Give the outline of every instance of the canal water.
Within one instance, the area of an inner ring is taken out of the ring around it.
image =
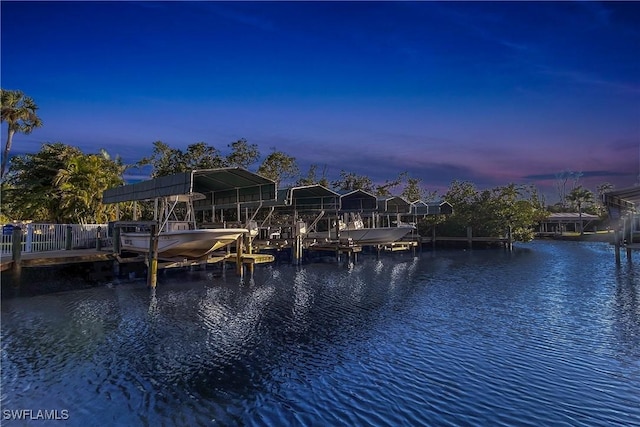
[[[361,256],[356,264],[312,263],[297,267],[286,264],[259,267],[251,279],[240,280],[233,272],[196,271],[161,275],[155,294],[146,288],[143,280],[31,297],[7,298],[2,301],[2,425],[152,426],[640,426],[640,259],[616,265],[612,247],[605,243],[553,242],[538,241],[517,246],[513,253],[500,250],[439,250],[432,252]]]

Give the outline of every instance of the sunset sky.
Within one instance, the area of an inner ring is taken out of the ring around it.
[[[395,178],[401,171],[421,180],[425,188],[443,193],[453,180],[473,181],[480,189],[512,183],[536,184],[551,203],[558,174],[564,171],[582,172],[580,183],[592,190],[606,181],[620,188],[637,184],[640,171],[640,2],[53,2],[19,2],[1,1],[1,88],[22,90],[36,101],[44,126],[29,135],[15,135],[12,153],[37,152],[44,142],[60,142],[80,147],[86,154],[103,148],[131,164],[150,154],[154,140],[182,149],[201,140],[228,154],[228,144],[241,138],[258,145],[263,157],[275,149],[295,157],[303,173],[314,163],[333,180],[343,171],[369,176],[377,182]],[[6,123],[2,126],[2,144],[6,139]]]

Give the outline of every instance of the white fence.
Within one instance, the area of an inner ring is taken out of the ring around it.
[[[30,223],[21,225],[22,231],[22,237],[21,242],[22,248],[22,252],[40,252],[69,249],[95,248],[97,246],[98,228],[100,228],[100,236],[103,246],[107,246],[110,239],[109,232],[107,224],[88,224],[84,225],[74,224],[40,224]],[[13,225],[4,225],[2,234],[1,247],[2,254],[10,254],[12,250]],[[68,243],[68,236],[71,238]]]

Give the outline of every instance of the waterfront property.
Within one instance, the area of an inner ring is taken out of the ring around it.
[[[573,212],[569,213],[565,212],[566,213],[551,213],[548,218],[540,222],[538,230],[538,234],[542,236],[547,236],[560,235],[566,232],[571,232],[578,233],[588,228],[589,224],[600,219],[597,215]]]

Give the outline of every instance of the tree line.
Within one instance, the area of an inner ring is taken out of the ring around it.
[[[294,157],[274,149],[263,158],[256,144],[252,144],[243,138],[228,144],[229,154],[224,156],[218,149],[203,142],[191,143],[184,151],[160,141],[153,142],[152,154],[131,165],[124,164],[120,157],[112,158],[103,148],[97,153],[85,154],[78,148],[59,142],[43,144],[39,152],[14,156],[8,161],[14,133],[29,133],[43,124],[37,114],[38,107],[33,100],[19,91],[2,90],[2,121],[8,124],[8,134],[2,160],[2,220],[31,220],[39,222],[68,223],[103,223],[131,215],[133,204],[103,205],[102,192],[109,188],[123,185],[126,172],[132,168],[150,168],[150,177],[154,178],[191,170],[227,167],[241,167],[273,180],[280,186],[319,184],[339,192],[361,189],[379,197],[399,196],[410,202],[436,200],[438,192],[426,190],[420,179],[403,172],[393,179],[377,184],[369,177],[342,170],[337,179],[331,180],[326,176],[326,169],[314,163],[302,174]],[[534,186],[510,184],[485,190],[478,190],[473,183],[454,181],[441,197],[455,207],[452,215],[423,218],[418,225],[423,233],[436,225],[444,235],[464,235],[468,226],[472,226],[476,235],[496,236],[503,235],[506,228],[510,227],[516,240],[529,241],[533,236],[533,228],[550,213]],[[595,205],[592,192],[577,185],[566,196],[564,201],[581,210]]]

